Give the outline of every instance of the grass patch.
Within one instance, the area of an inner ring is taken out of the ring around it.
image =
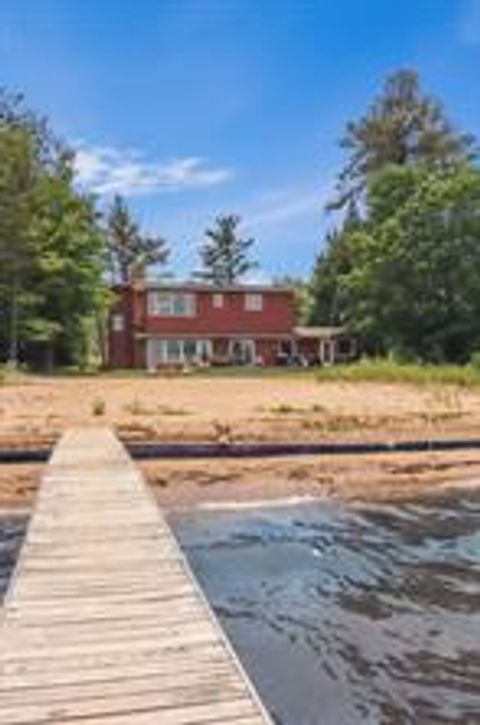
[[[316,414],[328,414],[328,410],[319,404],[313,404],[307,407],[297,407],[293,405],[284,403],[279,403],[281,404],[266,407],[262,407],[259,409],[263,412],[279,415],[289,415],[293,414],[297,415]]]
[[[185,416],[190,414],[190,411],[182,408],[177,408],[165,405],[158,405],[158,411],[161,415],[170,416]]]
[[[207,368],[199,368],[192,371],[193,377],[232,378],[271,378],[313,379],[315,374],[315,370],[298,367],[282,367],[284,366],[270,367],[242,366],[215,366]]]
[[[471,387],[480,386],[480,369],[469,365],[462,366],[458,365],[436,365],[400,364],[387,360],[364,360],[354,364],[338,365],[317,369],[316,374],[317,380],[321,382],[339,381],[344,382],[365,382],[398,383],[418,385],[452,385],[462,387]]]
[[[15,384],[25,383],[29,381],[29,376],[27,372],[21,367],[15,368],[8,364],[0,364],[0,385]]]

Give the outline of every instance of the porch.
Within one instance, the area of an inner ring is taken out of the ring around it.
[[[230,335],[232,336],[186,337],[148,336],[138,341],[139,361],[143,361],[140,367],[145,367],[151,371],[168,367],[176,367],[181,368],[188,367],[217,366],[263,366],[267,367],[278,365],[282,355],[282,351],[288,350],[290,355],[294,349],[293,339],[289,336],[256,336]]]
[[[357,345],[355,339],[345,331],[344,327],[313,327],[299,326],[293,329],[297,354],[301,364],[307,366],[318,365],[327,366],[352,361],[357,355]]]

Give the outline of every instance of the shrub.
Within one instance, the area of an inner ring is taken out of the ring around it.
[[[322,381],[368,382],[401,383],[416,385],[454,385],[468,387],[480,385],[480,367],[477,369],[470,365],[463,366],[457,365],[398,364],[388,359],[364,359],[355,364],[345,365],[336,365],[319,369],[317,373],[317,380]]]
[[[471,356],[469,364],[472,369],[476,371],[480,372],[480,351],[474,351]]]

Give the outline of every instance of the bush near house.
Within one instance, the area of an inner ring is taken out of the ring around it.
[[[354,364],[319,368],[316,372],[317,379],[321,382],[326,381],[365,382],[379,382],[397,384],[430,385],[449,385],[469,387],[480,386],[480,365],[478,365],[478,352],[470,364],[465,365],[401,364],[388,359],[366,359]]]

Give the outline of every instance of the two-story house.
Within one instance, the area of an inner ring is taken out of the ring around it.
[[[152,282],[140,281],[130,285],[116,288],[117,300],[110,318],[109,341],[109,363],[113,368],[146,368],[152,371],[165,366],[212,364],[255,365],[271,366],[296,360],[304,363],[335,362],[339,356],[347,358],[352,352],[349,346],[347,356],[346,339],[338,328],[311,328],[297,327],[294,294],[290,288],[258,285],[235,285],[219,287],[191,282]]]

